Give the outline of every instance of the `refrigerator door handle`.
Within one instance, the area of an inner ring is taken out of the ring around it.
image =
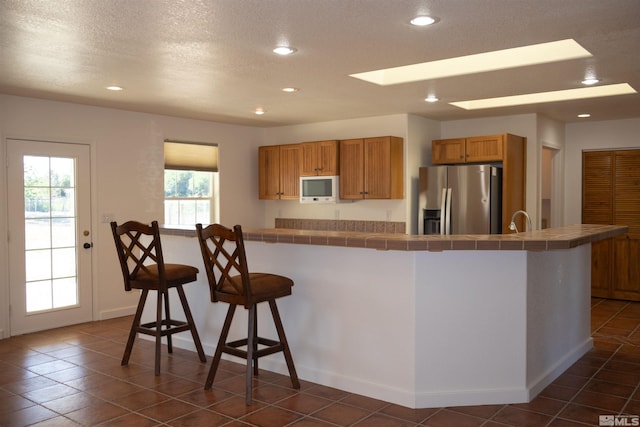
[[[452,230],[451,219],[451,199],[452,199],[451,195],[453,191],[451,188],[447,188],[447,234],[451,234]]]
[[[452,190],[451,188],[447,188],[446,200],[445,225],[445,232],[444,234],[450,235],[451,233],[451,208]]]
[[[442,188],[441,204],[440,209],[440,234],[443,235],[447,233],[445,233],[445,229],[446,223],[445,225],[446,214],[447,192],[447,188]]]

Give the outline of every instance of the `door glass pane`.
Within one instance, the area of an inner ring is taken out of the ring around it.
[[[53,218],[51,222],[52,226],[51,231],[51,247],[75,247],[76,241],[76,223],[75,218]]]
[[[40,250],[29,250],[25,252],[26,270],[26,280],[27,282],[47,279],[51,277],[51,249],[42,249]]]
[[[58,308],[75,305],[78,299],[77,292],[77,285],[75,277],[67,277],[69,278],[56,279],[52,281],[52,286],[53,290],[52,294],[53,302],[53,308]]]
[[[44,217],[49,218],[51,209],[50,202],[50,188],[30,187],[25,187],[25,218],[40,218]]]
[[[26,312],[32,312],[52,309],[52,288],[50,280],[45,280],[43,281],[34,281],[26,283]]]
[[[48,232],[51,220],[47,218],[42,219],[25,219],[25,250],[49,248],[51,247],[51,234]]]
[[[25,188],[30,187],[49,187],[49,178],[50,174],[49,167],[49,157],[29,156],[24,156],[24,182]]]
[[[26,286],[27,312],[40,311],[78,305],[77,279],[76,222],[75,158],[32,156],[23,156],[24,174]]]
[[[52,216],[57,217],[73,217],[75,210],[74,202],[75,200],[75,193],[73,189],[65,188],[53,188],[52,186],[51,191],[52,196],[51,201],[51,206]]]

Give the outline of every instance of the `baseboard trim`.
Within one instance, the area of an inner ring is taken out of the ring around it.
[[[117,308],[117,309],[106,310],[99,312],[99,316],[97,320],[106,320],[119,317],[127,316],[135,314],[137,306],[133,305],[132,306],[126,307]]]

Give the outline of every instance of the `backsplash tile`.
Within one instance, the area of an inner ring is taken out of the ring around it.
[[[390,233],[406,234],[406,222],[380,221],[352,220],[303,219],[287,218],[275,218],[275,228],[328,231],[341,231],[392,234]]]

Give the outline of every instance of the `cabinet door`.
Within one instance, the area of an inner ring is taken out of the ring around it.
[[[611,298],[640,301],[640,261],[640,239],[632,237],[628,234],[611,239],[613,242],[613,262],[612,269],[613,275],[612,279]]]
[[[623,236],[619,236],[613,239],[614,243],[613,255],[613,276],[611,294],[612,298],[617,298],[636,301],[640,300],[640,156],[640,150],[622,150],[614,152],[614,203],[613,210],[614,224],[629,226],[629,232]]]
[[[611,276],[612,268],[612,257],[613,239],[606,239],[597,242],[593,242],[591,248],[591,294],[595,297],[606,298],[610,297],[610,290],[612,278]]]
[[[334,140],[329,141],[316,142],[317,149],[316,154],[317,161],[318,175],[327,176],[338,175],[339,173],[338,167],[339,161],[338,141]]]
[[[391,198],[391,168],[390,153],[391,149],[390,138],[386,137],[381,137],[377,138],[368,138],[364,140],[364,197],[368,199],[387,199]]]
[[[301,156],[301,165],[300,176],[316,176],[318,172],[317,159],[317,146],[315,142],[309,142],[300,144]]]
[[[279,146],[264,146],[259,148],[259,199],[271,200],[275,199],[279,199],[280,187],[280,155]]]
[[[465,162],[480,162],[503,161],[503,135],[495,135],[490,136],[474,137],[466,138],[465,153]]]
[[[300,183],[299,183],[301,164],[301,149],[299,144],[292,144],[288,145],[280,145],[280,199],[287,200],[292,200],[299,199],[300,194],[299,189]]]
[[[301,176],[312,176],[321,175],[323,176],[338,175],[338,140],[326,141],[300,143],[301,151]]]
[[[465,138],[456,138],[458,139],[434,140],[432,142],[432,162],[434,165],[441,164],[449,164],[464,163],[466,155],[465,146]]]
[[[347,200],[362,199],[364,196],[364,160],[363,147],[364,143],[363,139],[353,139],[340,141],[340,198]]]

